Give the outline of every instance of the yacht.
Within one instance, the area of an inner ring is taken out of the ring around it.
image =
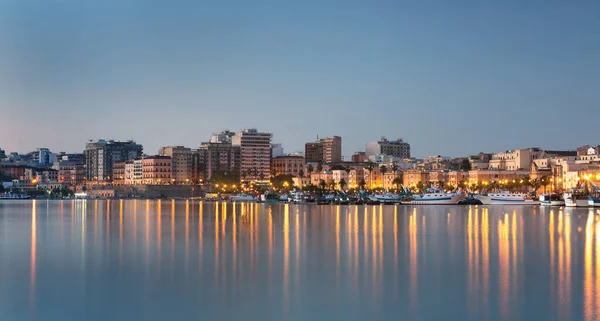
[[[21,194],[5,193],[4,195],[0,195],[0,200],[23,200],[32,198],[29,195],[25,194]]]
[[[545,206],[562,206],[566,205],[564,200],[560,194],[541,194],[539,198],[540,204],[540,205]]]
[[[477,195],[473,196],[480,201],[484,205],[538,205],[540,202],[537,200],[527,198],[527,194],[519,193],[511,193],[507,191],[498,191],[500,192],[495,192]]]
[[[460,191],[447,193],[442,190],[438,189],[428,189],[423,193],[409,196],[406,200],[402,200],[402,204],[417,205],[454,205],[460,202],[465,199],[465,195]]]
[[[231,197],[230,200],[236,202],[249,202],[256,201],[257,199],[257,198],[251,195],[245,194],[238,194]]]

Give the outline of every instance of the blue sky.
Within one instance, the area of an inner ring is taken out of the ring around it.
[[[274,141],[283,143],[287,152],[303,149],[303,143],[319,136],[342,135],[344,156],[363,149],[365,143],[386,136],[391,139],[401,137],[412,144],[413,154],[419,157],[436,154],[455,156],[533,146],[556,149],[599,143],[600,95],[600,3],[596,1],[312,1],[149,1],[107,0],[103,1],[0,0],[0,149],[24,152],[39,147],[70,151],[81,151],[88,138],[134,139],[145,145],[145,153],[154,154],[160,146],[177,144],[196,147],[215,131],[253,127],[274,133]]]

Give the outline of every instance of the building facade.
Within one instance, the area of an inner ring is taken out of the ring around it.
[[[91,141],[86,144],[85,154],[86,164],[86,179],[89,181],[103,181],[107,182],[111,181],[113,174],[113,163],[115,162],[131,160],[142,156],[143,146],[132,141],[123,142],[108,140],[99,140],[97,141]]]
[[[397,157],[403,159],[411,157],[411,153],[410,144],[400,139],[393,141],[389,141],[387,138],[383,137],[379,141],[375,142],[370,142],[366,144],[365,153],[367,157],[380,154],[392,156]]]
[[[142,159],[136,159],[134,160],[126,161],[125,166],[125,185],[138,185],[142,184],[143,176],[143,166]]]
[[[321,163],[342,162],[342,138],[339,136],[332,136],[334,137],[321,139],[316,142],[310,142],[305,144],[305,158],[307,163]]]
[[[301,169],[305,175],[304,168],[305,162],[304,157],[300,156],[281,156],[273,158],[272,163],[272,167],[275,171],[277,175],[291,175],[296,177],[300,176]]]
[[[203,161],[201,167],[203,177],[208,181],[212,181],[214,177],[217,181],[221,175],[228,175],[235,177],[239,180],[241,173],[241,146],[234,146],[229,142],[224,142],[220,143],[216,142],[206,142],[208,143],[203,143],[199,149],[199,156]]]
[[[240,146],[241,166],[241,170],[247,175],[246,180],[253,182],[268,183],[270,175],[271,153],[271,144],[272,134],[268,133],[260,132],[256,129],[246,129],[236,134],[232,139],[232,146]]]
[[[142,159],[142,183],[148,185],[153,185],[170,184],[174,183],[172,176],[172,159],[167,156],[153,156]]]
[[[159,149],[158,154],[159,156],[170,157],[172,164],[172,173],[171,178],[174,179],[174,183],[179,185],[182,184],[190,184],[192,177],[192,149],[182,146],[167,146]]]

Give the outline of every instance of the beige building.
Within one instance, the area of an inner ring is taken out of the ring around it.
[[[395,189],[401,187],[394,184],[394,180],[397,178],[401,178],[402,179],[403,174],[399,171],[395,172],[397,173],[390,172],[386,172],[383,176],[382,182],[383,186],[384,189],[388,190]],[[403,184],[403,183],[404,182],[400,183]]]
[[[159,149],[158,155],[170,157],[172,161],[172,178],[175,184],[190,184],[192,177],[192,152],[191,148],[180,146],[167,146]]]
[[[429,172],[419,169],[408,169],[403,172],[403,176],[404,186],[407,187],[415,186],[420,182],[427,183],[429,180]]]
[[[272,168],[276,171],[277,175],[291,175],[298,178],[300,170],[304,170],[305,161],[304,163],[304,157],[300,156],[280,156],[272,159]],[[306,172],[303,173],[306,175]]]
[[[441,171],[437,170],[439,171],[430,171],[429,174],[429,180],[433,185],[437,187],[444,188],[449,179],[449,172],[445,171]]]
[[[348,174],[348,184],[350,188],[358,188],[360,184],[361,181],[365,180],[365,170],[361,168],[357,169],[352,169]]]
[[[531,174],[529,170],[476,170],[469,172],[469,184],[477,184],[482,183],[484,184],[493,182],[520,180],[526,176]]]
[[[489,169],[500,170],[528,170],[530,167],[534,159],[543,152],[536,148],[531,148],[529,149],[522,149],[507,151],[506,152],[493,154],[492,158],[489,162]]]
[[[237,133],[232,138],[232,146],[240,146],[241,167],[241,171],[247,174],[246,180],[251,182],[268,183],[270,177],[271,157],[271,144],[272,134],[270,133],[258,132],[257,129],[248,129]]]
[[[113,177],[112,184],[115,185],[124,185],[125,183],[125,169],[126,161],[119,161],[113,163]]]
[[[342,138],[338,136],[332,136],[334,137],[321,139],[316,142],[305,143],[305,152],[306,162],[324,163],[341,162],[342,160]]]
[[[125,161],[125,179],[124,184],[129,185],[138,185],[142,184],[143,174],[143,170],[142,159],[134,159],[136,160]]]
[[[167,156],[153,156],[142,159],[142,183],[148,185],[152,185],[169,184],[173,183],[172,176],[172,159]]]

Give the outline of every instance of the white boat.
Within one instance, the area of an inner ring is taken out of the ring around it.
[[[485,194],[475,195],[473,196],[480,201],[484,205],[538,205],[540,202],[537,200],[527,198],[527,194],[519,193],[511,193],[507,191],[500,191],[498,192],[489,193]]]
[[[303,203],[305,200],[303,191],[296,191],[292,193],[291,192],[289,199],[290,202],[299,203]]]
[[[453,192],[447,193],[442,190],[436,189],[429,189],[422,194],[412,195],[406,200],[402,200],[402,204],[417,205],[454,205],[465,199],[464,193],[460,192]]]
[[[391,203],[400,202],[401,198],[400,195],[389,192],[385,192],[385,193],[378,194],[374,194],[371,198],[373,200],[382,203]]]
[[[5,193],[4,195],[0,195],[0,200],[21,200],[30,199],[30,196],[26,194],[21,194]]]
[[[288,202],[289,200],[289,195],[285,194],[283,194],[279,196],[279,201]]]
[[[589,206],[588,196],[579,193],[575,191],[570,191],[572,192],[564,193],[563,196],[565,202],[565,206],[570,207],[589,207],[590,205]]]
[[[235,202],[249,202],[256,201],[257,199],[257,198],[251,195],[245,194],[239,194],[232,196],[230,199]]]
[[[566,202],[562,199],[560,194],[541,194],[539,198],[540,204],[540,205],[545,206],[564,206]]]
[[[87,193],[81,192],[83,193],[75,193],[74,195],[75,199],[87,199],[88,196]]]

